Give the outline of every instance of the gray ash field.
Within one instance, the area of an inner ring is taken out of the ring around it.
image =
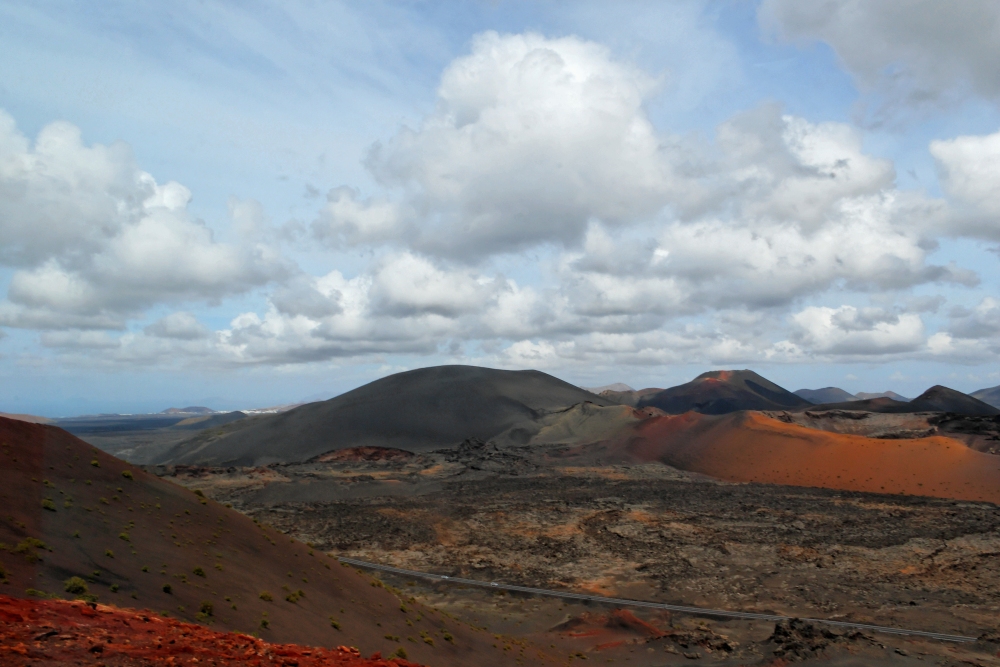
[[[564,448],[516,448],[472,441],[455,450],[417,454],[372,448],[337,453],[332,459],[255,468],[162,468],[158,471],[330,553],[411,569],[540,587],[705,607],[844,620],[973,636],[995,633],[1000,612],[1000,509],[993,504],[756,484],[726,484],[661,465],[596,465],[585,456],[567,458]],[[782,655],[774,624],[644,615],[640,620],[675,638],[640,630],[624,631],[606,609],[389,578],[422,600],[496,632],[520,634],[634,660],[633,664],[661,664],[666,654],[752,662]],[[986,665],[998,648],[989,643],[958,648],[924,640],[840,634],[824,639],[821,630],[788,629],[791,634],[814,632],[821,647],[799,651],[801,658],[868,656],[867,660],[907,662],[914,654],[945,658],[964,650]],[[739,648],[719,648],[724,640]]]

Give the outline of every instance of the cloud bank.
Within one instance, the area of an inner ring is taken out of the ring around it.
[[[253,200],[230,201],[233,242],[221,242],[187,211],[192,192],[177,182],[160,183],[136,165],[127,144],[86,146],[75,126],[62,122],[45,127],[33,143],[18,132],[11,117],[0,114],[0,262],[12,272],[5,301],[0,302],[0,326],[43,330],[41,344],[66,356],[112,364],[187,362],[228,366],[295,364],[327,360],[368,360],[406,354],[511,366],[619,365],[940,359],[962,361],[997,353],[997,304],[989,299],[970,309],[954,309],[943,326],[926,322],[941,300],[912,298],[916,290],[975,288],[981,279],[973,269],[933,261],[941,237],[997,239],[1000,134],[934,141],[926,148],[938,165],[946,199],[897,188],[894,162],[865,151],[863,131],[842,122],[812,122],[766,102],[721,122],[710,139],[657,130],[647,112],[649,101],[662,93],[662,82],[587,39],[486,32],[442,72],[434,111],[371,148],[364,162],[378,188],[366,194],[350,183],[333,187],[297,240],[335,263],[349,252],[369,258],[356,270],[304,271]],[[812,6],[774,1],[762,4],[761,20],[790,39],[828,39],[859,79],[873,82],[902,57],[914,82],[944,90],[943,75],[907,49],[930,24],[894,23],[896,51],[861,43],[899,17],[888,9],[846,2]],[[261,288],[266,305],[236,314],[225,327],[209,328],[192,312],[196,306],[222,301]],[[973,65],[994,49],[982,38],[952,54],[975,89],[993,96],[989,74]]]

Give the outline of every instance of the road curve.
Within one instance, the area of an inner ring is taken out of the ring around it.
[[[605,604],[667,610],[691,615],[752,620],[777,621],[790,620],[795,617],[767,614],[713,609],[618,598],[534,588],[494,582],[487,582],[392,567],[345,557],[337,557],[340,562],[357,567],[446,583],[525,593],[529,594]],[[949,634],[825,619],[798,617],[800,620],[837,627],[866,630],[881,633],[922,637],[942,641],[968,643],[977,641],[976,637]]]

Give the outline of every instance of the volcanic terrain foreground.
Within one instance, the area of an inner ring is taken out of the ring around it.
[[[255,632],[268,641],[319,646],[354,645],[368,654],[379,651],[388,656],[402,647],[410,659],[421,663],[456,667],[479,659],[502,665],[515,664],[515,656],[494,648],[495,638],[413,603],[323,553],[191,491],[151,475],[99,451],[58,428],[0,418],[0,562],[4,593],[15,596],[75,597],[119,605],[145,608],[185,620],[212,624],[216,629]],[[533,653],[521,659],[545,663]]]
[[[918,650],[950,665],[960,659],[952,648],[916,638],[858,637],[842,630],[825,637],[823,628],[786,628],[775,640],[775,622],[721,621],[634,608],[635,615],[658,631],[645,630],[605,607],[502,592],[489,582],[646,601],[796,617],[825,618],[975,637],[996,633],[1000,609],[1000,573],[995,556],[1000,550],[1000,509],[990,503],[749,483],[724,483],[657,463],[595,464],[562,446],[496,447],[470,444],[457,449],[406,457],[393,450],[380,458],[371,449],[318,462],[249,469],[175,469],[176,479],[331,552],[369,562],[485,582],[485,588],[427,582],[390,576],[387,580],[437,608],[498,633],[518,636],[596,660],[659,667],[689,654],[737,665],[767,664],[767,657],[802,643],[808,654],[829,664],[919,664]],[[987,665],[979,648],[967,647],[974,664]]]
[[[274,644],[246,634],[218,632],[199,625],[180,622],[147,610],[130,610],[78,601],[26,600],[0,595],[0,665],[9,666],[24,664],[57,666],[86,663],[109,665],[154,665],[188,663],[206,663],[223,667],[259,667],[296,665],[300,667],[420,667],[415,663],[396,657],[389,661],[377,654],[365,659],[355,647],[320,648],[287,644]]]

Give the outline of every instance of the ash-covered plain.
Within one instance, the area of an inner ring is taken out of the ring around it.
[[[995,631],[1000,613],[1000,508],[989,503],[748,483],[725,483],[658,463],[608,464],[578,448],[501,446],[471,439],[457,448],[419,454],[371,447],[341,451],[303,463],[251,468],[159,468],[161,473],[330,553],[409,569],[545,588],[704,607],[860,622],[979,637]],[[623,630],[608,610],[388,577],[421,599],[493,631],[578,645],[585,654],[603,648],[650,660],[670,654],[745,660],[779,656],[774,623],[740,622],[635,613],[659,631]],[[932,655],[956,648],[922,640],[867,636],[848,641],[842,631],[831,639],[814,627],[821,647],[799,657],[818,658],[872,651],[871,658],[901,660],[910,653]]]

